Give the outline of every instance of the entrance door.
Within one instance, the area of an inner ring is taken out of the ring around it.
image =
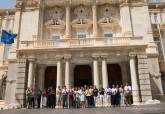
[[[88,86],[93,85],[92,82],[92,71],[90,66],[88,65],[77,65],[74,70],[74,86],[79,87],[86,85]]]
[[[109,85],[114,85],[112,84],[117,85],[121,85],[122,83],[122,75],[120,66],[117,64],[109,64],[107,65],[108,77]]]
[[[55,66],[49,66],[46,68],[45,75],[45,88],[52,87],[56,88],[56,83],[57,71],[57,67]]]

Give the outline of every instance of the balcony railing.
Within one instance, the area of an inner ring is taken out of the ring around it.
[[[165,3],[165,0],[148,0],[148,3],[151,4],[156,4]]]
[[[142,41],[142,37],[114,37],[112,38],[92,38],[76,39],[78,38],[70,39],[53,40],[44,40],[28,41],[21,41],[21,44],[20,49],[30,49],[28,48],[33,49],[33,48],[35,49],[39,49],[43,48],[41,49],[54,48],[73,48],[90,47],[97,47],[114,46],[123,46],[136,45],[140,45],[144,44],[143,39]]]

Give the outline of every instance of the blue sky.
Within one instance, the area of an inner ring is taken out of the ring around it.
[[[0,0],[0,8],[13,8],[15,5],[15,1],[17,0]]]

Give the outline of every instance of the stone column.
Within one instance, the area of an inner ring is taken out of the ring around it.
[[[133,55],[130,59],[130,72],[131,76],[132,88],[133,100],[134,104],[136,104],[140,102],[139,91],[138,80],[136,72],[135,59]]]
[[[97,7],[95,3],[94,3],[92,7],[93,17],[93,37],[97,37],[98,33],[97,19]]]
[[[71,21],[70,17],[71,19],[70,14],[70,6],[66,6],[66,38],[70,38],[71,36],[71,22],[69,21]]]
[[[46,66],[44,65],[40,65],[39,69],[38,73],[39,71],[39,87],[42,91],[44,89],[44,85],[45,77],[45,72]]]
[[[57,63],[57,80],[56,87],[60,86],[61,88],[62,84],[62,65],[61,60],[58,60]]]
[[[33,60],[29,60],[29,64],[28,75],[28,85],[27,83],[28,88],[32,88],[33,87],[33,83],[34,79],[33,81],[34,75],[34,61]]]
[[[70,71],[70,63],[68,58],[67,57],[65,64],[65,85],[68,89],[69,86],[71,86],[71,82]]]
[[[107,67],[106,58],[103,58],[102,61],[102,80],[103,88],[106,88],[108,85],[108,80]]]
[[[98,66],[98,62],[97,58],[94,58],[93,63],[93,71],[94,79],[93,77],[94,81],[94,87],[95,85],[98,89],[99,87],[99,83],[100,85],[99,80],[99,73]]]

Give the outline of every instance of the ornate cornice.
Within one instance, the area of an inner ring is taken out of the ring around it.
[[[17,0],[16,3],[16,8],[19,9],[30,10],[39,9],[40,7],[40,0]]]
[[[5,16],[14,15],[16,10],[15,9],[15,8],[11,9],[0,9],[0,16],[4,16],[5,18]]]

